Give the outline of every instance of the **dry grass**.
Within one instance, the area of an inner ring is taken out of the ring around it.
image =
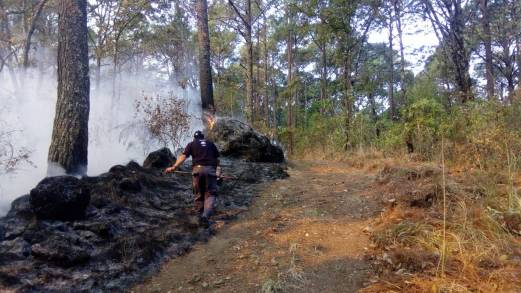
[[[378,161],[380,172],[376,175],[374,195],[387,203],[387,208],[376,223],[371,236],[374,246],[372,257],[374,265],[380,275],[380,281],[364,289],[362,292],[521,292],[521,236],[521,213],[513,207],[518,198],[515,186],[517,175],[501,173],[487,174],[481,170],[477,172],[461,172],[449,170],[444,186],[441,168],[434,164],[388,159]],[[444,206],[442,198],[444,189],[446,193],[446,229],[444,238]],[[440,258],[446,252],[444,274],[440,274]]]

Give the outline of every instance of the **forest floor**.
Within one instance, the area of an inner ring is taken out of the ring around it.
[[[370,282],[371,268],[364,260],[364,253],[370,243],[369,236],[363,231],[380,212],[381,207],[367,196],[368,186],[374,181],[369,175],[339,163],[322,163],[296,162],[289,170],[290,178],[267,185],[248,211],[240,215],[239,219],[221,230],[207,243],[199,244],[187,255],[177,258],[164,265],[159,274],[134,288],[134,292],[209,292],[253,292],[262,291],[271,292],[280,290],[315,292],[353,292]]]
[[[400,169],[390,168],[381,163],[316,162],[298,161],[290,163],[288,179],[265,184],[250,208],[238,216],[237,220],[225,225],[218,222],[214,225],[216,235],[207,242],[198,244],[187,254],[172,260],[164,265],[159,273],[133,288],[132,292],[376,292],[410,292],[441,291],[453,292],[452,287],[437,287],[436,269],[440,255],[416,245],[421,239],[422,229],[437,232],[440,215],[435,210],[430,190],[439,188],[431,177],[439,175],[437,167],[424,166],[414,169],[404,167]],[[483,274],[499,272],[508,278],[499,280],[487,275],[477,275],[477,278],[489,277],[487,282],[494,283],[492,287],[482,287],[471,278],[465,279],[460,287],[479,291],[489,288],[514,292],[516,287],[509,287],[514,284],[506,279],[520,278],[519,262],[506,264],[507,260],[501,256],[505,264],[484,265]],[[461,260],[447,261],[447,274],[459,275]],[[397,193],[409,195],[407,199],[396,197]],[[429,226],[422,224],[417,223],[429,220]],[[509,254],[508,260],[516,258]]]

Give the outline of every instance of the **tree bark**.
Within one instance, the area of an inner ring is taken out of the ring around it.
[[[380,136],[380,129],[378,125],[377,126],[378,118],[376,106],[376,103],[375,98],[373,93],[369,93],[368,98],[369,103],[371,107],[371,114],[373,122],[373,123],[375,126],[375,134],[378,139]]]
[[[516,58],[518,70],[518,88],[521,89],[521,36],[517,36],[516,39]]]
[[[246,89],[247,99],[250,105],[250,121],[252,126],[255,121],[254,99],[253,80],[253,52],[252,29],[251,1],[252,0],[246,0],[246,10],[245,21],[246,19],[245,27],[246,33],[245,40],[247,48],[247,74]]]
[[[397,27],[398,37],[400,52],[400,90],[401,96],[400,94],[401,103],[406,103],[405,99],[406,99],[406,90],[405,72],[406,64],[404,50],[403,40],[402,19],[402,8],[403,10],[402,1],[404,0],[395,0],[394,5],[395,14]]]
[[[350,132],[351,124],[353,113],[353,88],[351,79],[352,65],[352,61],[351,52],[346,52],[344,59],[344,90],[345,88],[344,107],[345,114],[344,121],[345,125],[344,136],[345,134],[344,141],[344,150],[347,151],[350,143]]]
[[[277,84],[273,81],[275,80],[271,79],[271,83],[273,88],[273,115],[272,128],[273,134],[272,139],[277,139],[278,135],[277,136],[278,124],[278,116],[277,118],[278,112],[277,99],[278,95],[278,91]]]
[[[293,91],[292,87],[293,77],[293,36],[291,28],[288,31],[287,50],[288,66],[288,70],[287,85],[289,93],[288,92],[287,111],[287,117],[288,139],[288,155],[293,155]],[[291,23],[291,18],[289,17],[287,22]]]
[[[452,32],[450,33],[451,47],[451,55],[456,75],[456,82],[461,99],[461,102],[464,103],[469,100],[473,100],[474,98],[472,91],[472,85],[469,71],[470,63],[468,50],[465,45],[464,32],[465,23],[464,20],[464,11],[460,4],[458,5],[454,5],[454,16],[451,20],[451,26]]]
[[[513,56],[511,52],[511,42],[506,38],[501,38],[497,40],[502,49],[501,60],[504,64],[503,69],[499,68],[506,80],[507,84],[508,98],[511,103],[514,95],[515,83],[515,67],[514,65],[515,61]],[[501,89],[500,94],[501,92],[501,96],[503,92]]]
[[[256,51],[255,58],[256,76],[254,80],[254,84],[255,106],[254,105],[255,112],[255,119],[256,121],[260,120],[261,114],[262,116],[261,110],[262,110],[260,106],[261,94],[259,88],[260,90],[260,54],[261,50],[260,43],[260,25],[261,24],[257,23],[257,30]]]
[[[263,40],[264,46],[263,50],[264,56],[264,111],[266,124],[265,125],[268,129],[270,125],[270,121],[269,97],[269,57],[267,35],[267,21],[266,14],[264,14],[263,19]]]
[[[96,91],[100,91],[101,72],[101,58],[100,56],[96,56],[96,71],[95,75],[96,81],[95,79],[96,85]]]
[[[450,61],[448,64],[452,71],[453,79],[461,103],[465,103],[469,100],[473,100],[474,96],[472,90],[472,84],[469,71],[470,65],[470,56],[469,51],[465,43],[464,29],[466,24],[465,19],[465,13],[460,0],[450,0],[433,2],[428,0],[423,0],[423,5],[432,24],[435,32],[442,46],[445,56]],[[438,6],[434,8],[433,4]]]
[[[38,5],[36,12],[33,16],[32,18],[30,27],[27,33],[26,39],[24,47],[23,58],[23,66],[24,68],[28,68],[30,63],[29,62],[29,55],[31,44],[31,40],[33,35],[36,28],[36,23],[39,18],[44,7],[47,1],[48,0],[42,0]]]
[[[323,43],[322,43],[320,47],[321,59],[321,70],[320,91],[320,108],[319,110],[321,115],[325,114],[325,104],[327,97],[327,88],[328,84],[327,77],[327,47],[325,42]]]
[[[18,92],[20,88],[20,84],[14,71],[14,70],[9,61],[12,57],[16,62],[16,50],[11,43],[5,46],[6,51],[6,55],[3,62],[3,67],[7,67],[8,72],[15,92]],[[10,24],[7,17],[6,10],[2,1],[0,1],[0,14],[3,20],[1,24],[2,24],[2,29],[5,35],[5,39],[10,40],[12,39],[12,35],[11,31]]]
[[[58,65],[58,93],[52,138],[48,156],[49,166],[48,172],[52,172],[53,164],[59,165],[69,174],[85,174],[87,169],[88,155],[88,141],[89,99],[89,69],[87,27],[87,0],[60,0],[59,5]]]
[[[479,3],[480,9],[482,14],[481,23],[483,31],[483,39],[485,50],[485,58],[486,80],[486,89],[488,101],[494,99],[495,91],[495,84],[493,72],[493,62],[491,38],[491,32],[489,14],[489,0],[480,0]]]
[[[238,30],[245,40],[247,50],[246,55],[246,103],[250,113],[250,122],[253,126],[254,122],[254,99],[253,76],[253,52],[252,29],[252,25],[253,21],[252,17],[251,0],[245,0],[245,9],[244,16],[232,0],[228,0],[228,2],[235,12],[244,26],[244,31]]]
[[[211,57],[209,32],[208,25],[208,15],[207,0],[197,0],[196,10],[197,12],[198,39],[199,59],[199,70],[200,88],[202,109],[203,111],[212,115],[215,114],[215,109],[213,93],[212,72],[210,60]]]
[[[396,121],[398,117],[397,116],[396,104],[394,97],[394,64],[393,33],[393,23],[392,10],[390,7],[389,11],[389,15],[388,24],[389,34],[388,38],[389,42],[388,63],[389,61],[388,88],[388,96],[390,107],[390,116],[391,120]]]

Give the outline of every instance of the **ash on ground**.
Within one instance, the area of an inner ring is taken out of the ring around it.
[[[157,270],[164,261],[185,253],[198,241],[205,241],[212,235],[212,229],[205,229],[194,223],[193,199],[190,175],[186,176],[181,174],[163,175],[162,170],[152,166],[162,166],[160,162],[148,163],[149,168],[143,168],[136,162],[112,167],[110,171],[99,176],[76,179],[66,176],[45,179],[28,195],[24,195],[13,202],[11,210],[6,217],[0,219],[0,291],[7,290],[26,292],[88,292],[119,291],[141,280]],[[286,177],[285,166],[281,164],[247,162],[234,159],[223,159],[223,168],[226,175],[233,176],[239,180],[225,181],[219,190],[217,212],[214,218],[217,222],[224,223],[235,218],[240,212],[246,210],[256,193],[259,183]],[[176,159],[168,155],[156,159]]]

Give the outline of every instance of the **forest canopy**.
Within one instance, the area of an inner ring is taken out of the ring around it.
[[[217,115],[237,117],[248,122],[284,145],[289,155],[301,155],[313,152],[330,155],[347,151],[371,148],[383,150],[416,153],[425,158],[433,157],[443,136],[458,145],[493,140],[498,134],[517,135],[517,112],[521,71],[521,5],[519,1],[466,0],[394,0],[390,1],[368,0],[316,0],[310,1],[288,0],[215,0],[208,2],[208,22],[211,76]],[[104,89],[110,92],[111,108],[116,108],[127,99],[122,92],[133,75],[156,78],[181,88],[197,88],[199,84],[197,47],[198,35],[195,1],[141,0],[88,0],[87,5],[88,49],[92,95]],[[3,83],[9,83],[15,92],[24,87],[24,76],[16,73],[28,70],[44,76],[55,75],[58,33],[58,0],[1,0],[0,5],[0,74]],[[436,39],[437,47],[422,46]],[[510,149],[518,147],[515,140],[508,143]]]

